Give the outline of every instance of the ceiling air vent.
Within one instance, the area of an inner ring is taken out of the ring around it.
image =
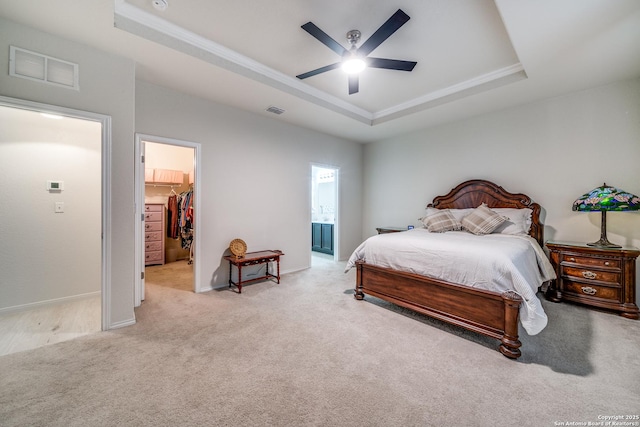
[[[265,110],[268,112],[273,113],[279,115],[284,113],[286,111],[283,109],[279,108],[275,106],[270,106]]]
[[[11,76],[18,77],[64,87],[72,89],[79,90],[78,77],[78,64],[65,61],[38,53],[19,48],[14,46],[10,46],[10,68],[9,73]]]

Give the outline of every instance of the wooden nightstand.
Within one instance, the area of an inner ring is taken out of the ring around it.
[[[379,235],[380,234],[391,233],[398,232],[407,231],[407,228],[397,227],[378,227],[376,229]]]
[[[636,259],[640,254],[640,250],[633,247],[626,247],[615,249],[594,247],[579,243],[550,241],[545,244],[550,252],[551,261],[556,271],[557,279],[549,288],[546,294],[546,298],[554,302],[565,301],[575,302],[618,312],[621,316],[633,319],[640,319],[639,311],[635,298]]]

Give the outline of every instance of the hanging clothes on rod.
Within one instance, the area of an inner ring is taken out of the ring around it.
[[[167,237],[174,239],[177,239],[179,236],[179,220],[178,195],[174,192],[168,197],[167,214],[168,212],[167,222]]]
[[[190,251],[193,240],[193,191],[191,190],[181,193],[180,192],[179,207],[179,224],[181,243],[181,247]]]

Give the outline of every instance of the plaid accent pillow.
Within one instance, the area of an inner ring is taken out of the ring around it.
[[[462,226],[461,224],[448,209],[444,209],[437,212],[422,218],[422,221],[426,228],[431,232],[441,232],[461,230]]]
[[[479,206],[471,213],[463,218],[461,222],[463,228],[472,233],[478,235],[490,234],[504,222],[508,219],[487,207],[485,203],[483,204]]]

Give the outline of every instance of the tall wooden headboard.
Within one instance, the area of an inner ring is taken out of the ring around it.
[[[483,180],[470,180],[460,184],[445,195],[435,197],[432,202],[426,206],[441,209],[454,209],[475,208],[484,202],[489,208],[528,208],[532,210],[532,225],[529,233],[533,238],[537,240],[542,248],[544,245],[544,226],[540,221],[540,214],[541,206],[533,201],[527,195],[520,193],[511,193],[507,191],[502,187],[489,181]]]

